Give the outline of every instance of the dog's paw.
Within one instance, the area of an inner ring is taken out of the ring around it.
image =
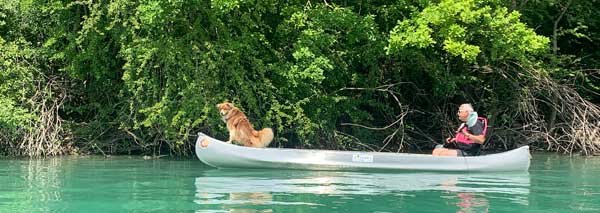
[[[227,141],[226,142],[226,143],[230,143],[231,145],[232,141],[233,140],[229,140]]]

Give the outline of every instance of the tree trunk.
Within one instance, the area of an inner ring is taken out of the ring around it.
[[[554,22],[553,27],[553,34],[552,39],[553,49],[553,54],[556,55],[558,54],[558,46],[557,42],[558,38],[558,26],[561,20],[568,9],[572,1],[573,0],[569,0],[566,5],[562,8],[561,7],[562,10],[560,14],[556,19]]]

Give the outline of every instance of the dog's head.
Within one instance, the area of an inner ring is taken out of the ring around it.
[[[217,104],[217,109],[218,109],[221,116],[225,118],[229,113],[230,112],[235,108],[233,104],[228,102],[222,102],[224,103]]]

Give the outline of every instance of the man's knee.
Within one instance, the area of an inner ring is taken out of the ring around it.
[[[432,155],[435,156],[457,156],[457,150],[450,149],[444,148],[437,148],[433,150]]]
[[[437,156],[441,155],[442,151],[443,153],[444,148],[442,147],[438,147],[436,146],[432,152],[432,155]]]

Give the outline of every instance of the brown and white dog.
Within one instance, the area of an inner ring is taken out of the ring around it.
[[[219,104],[218,103],[217,107],[224,121],[226,122],[229,133],[229,138],[228,143],[234,142],[245,146],[254,147],[265,147],[270,144],[274,137],[273,132],[271,128],[265,128],[259,131],[254,130],[253,126],[249,121],[245,114],[232,104],[233,103],[226,102]]]

